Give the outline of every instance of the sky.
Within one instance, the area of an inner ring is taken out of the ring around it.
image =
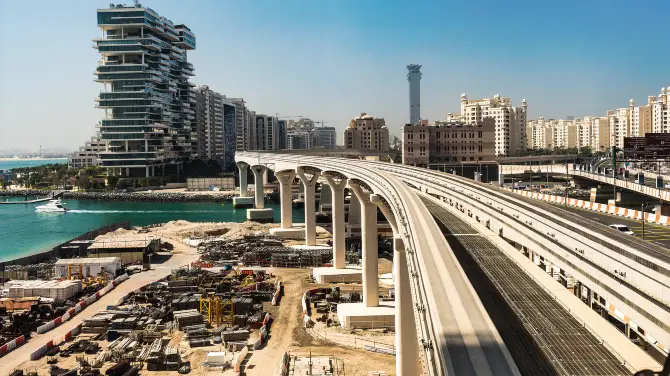
[[[398,135],[409,117],[407,64],[422,64],[421,117],[430,121],[443,119],[448,112],[460,112],[459,97],[462,92],[473,98],[508,96],[516,106],[526,97],[530,117],[561,118],[568,116],[603,116],[608,109],[626,107],[630,98],[646,105],[647,96],[658,95],[662,86],[670,86],[670,52],[667,29],[670,1],[581,0],[545,1],[527,0],[491,1],[299,0],[146,0],[141,2],[177,24],[184,23],[197,35],[197,49],[187,54],[197,74],[191,80],[231,97],[243,97],[251,110],[269,115],[310,117],[337,128],[339,140],[350,119],[362,112],[385,119],[392,135]],[[75,149],[94,134],[103,111],[94,108],[94,100],[103,87],[92,80],[99,58],[91,40],[101,35],[96,23],[96,9],[109,7],[110,0],[0,1],[0,150],[14,148],[36,150],[40,147]]]

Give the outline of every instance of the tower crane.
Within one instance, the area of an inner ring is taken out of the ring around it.
[[[335,121],[314,121],[314,124],[321,124],[321,127],[323,127],[326,125],[324,124],[335,123]]]

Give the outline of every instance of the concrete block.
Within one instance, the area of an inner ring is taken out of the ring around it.
[[[247,220],[262,223],[273,223],[273,208],[265,208],[263,209],[247,209]]]
[[[253,208],[254,204],[254,197],[234,197],[233,200],[233,207],[238,208]]]

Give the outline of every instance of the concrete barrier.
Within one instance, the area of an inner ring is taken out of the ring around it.
[[[597,211],[636,220],[642,220],[643,211],[609,205],[596,203],[579,199],[569,198],[567,202],[568,205],[594,211]],[[523,190],[519,190],[508,188],[503,188],[504,190],[518,194],[525,197],[556,203],[565,203],[565,197],[545,194]],[[644,212],[644,221],[662,225],[670,225],[670,217],[652,213]]]
[[[0,347],[0,357],[1,357],[17,348],[18,347],[25,343],[25,338],[22,334],[22,336],[18,337],[11,341],[1,346]]]
[[[37,328],[37,333],[42,334],[54,329],[54,328],[67,321],[87,307],[115,288],[119,284],[130,277],[126,274],[122,274],[106,286],[92,295],[82,300],[69,310],[63,315]]]
[[[234,362],[234,368],[235,372],[241,372],[241,366],[245,358],[248,353],[249,352],[248,347],[244,347],[237,355]]]

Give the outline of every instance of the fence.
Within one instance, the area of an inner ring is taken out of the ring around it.
[[[345,335],[337,333],[324,331],[318,331],[312,328],[307,328],[307,333],[314,338],[323,341],[338,345],[378,352],[391,355],[395,355],[395,344],[387,341],[380,340],[368,339],[359,336]]]
[[[232,191],[236,189],[235,184],[235,179],[232,177],[224,177],[222,178],[187,178],[186,188],[190,191],[209,191],[212,186],[217,188],[223,191]]]

